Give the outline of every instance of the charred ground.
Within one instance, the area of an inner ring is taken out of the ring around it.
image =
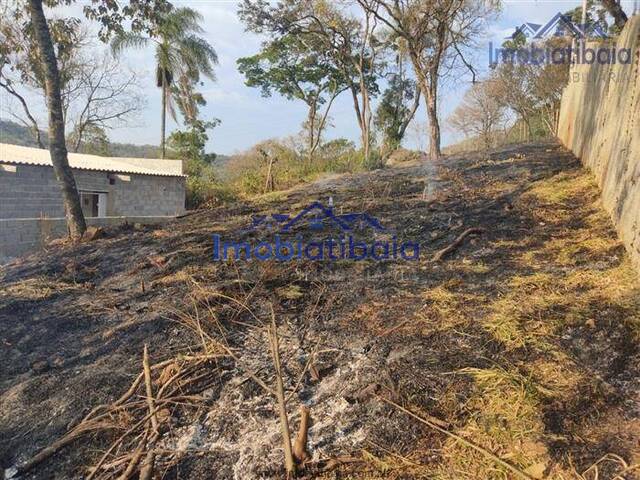
[[[423,199],[425,167],[416,166],[341,177],[261,198],[253,202],[197,213],[160,228],[124,228],[108,231],[106,238],[77,246],[60,245],[0,269],[0,461],[6,470],[19,465],[78,426],[96,406],[104,404],[98,424],[20,477],[25,478],[80,478],[94,471],[95,478],[114,478],[125,469],[144,434],[146,402],[142,383],[120,405],[112,405],[140,376],[144,343],[150,348],[154,388],[162,405],[160,437],[155,443],[157,478],[283,478],[282,444],[275,401],[252,377],[272,386],[274,377],[266,331],[272,304],[277,321],[291,426],[296,430],[302,403],[312,410],[307,449],[311,457],[300,476],[335,478],[516,478],[514,471],[496,463],[486,452],[496,455],[530,478],[635,478],[640,457],[640,292],[638,279],[600,203],[596,184],[573,156],[555,144],[519,145],[491,153],[448,158],[438,166],[429,198]],[[343,210],[370,213],[403,237],[421,242],[419,262],[336,261],[332,262],[212,262],[211,235],[236,233],[250,224],[251,215],[285,210],[295,213],[314,200],[326,200],[330,195]],[[432,256],[470,227],[483,228],[483,234],[467,237],[458,249],[436,263]],[[485,450],[477,450],[403,412],[390,401]]]

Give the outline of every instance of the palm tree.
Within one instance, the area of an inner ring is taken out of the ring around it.
[[[202,15],[193,9],[186,7],[172,9],[161,18],[153,36],[149,37],[130,32],[121,33],[114,38],[111,44],[112,52],[117,55],[127,48],[142,48],[151,43],[155,44],[156,70],[156,83],[162,93],[161,144],[162,158],[165,158],[166,113],[168,108],[175,120],[175,113],[171,103],[171,87],[175,80],[182,77],[197,84],[202,74],[214,81],[215,77],[213,68],[218,62],[218,57],[214,49],[206,40],[199,36],[203,31],[199,24],[203,19]]]

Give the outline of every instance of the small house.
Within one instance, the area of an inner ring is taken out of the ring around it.
[[[74,175],[83,211],[88,224],[110,224],[126,221],[141,223],[155,223],[173,218],[185,212],[185,178],[182,161],[154,159],[104,157],[86,154],[68,153],[69,163]],[[49,237],[62,236],[65,232],[65,216],[60,185],[56,179],[48,150],[5,144],[0,143],[0,257],[6,257],[21,253],[41,244]]]

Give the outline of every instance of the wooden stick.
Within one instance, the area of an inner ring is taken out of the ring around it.
[[[88,432],[108,428],[110,424],[99,420],[108,418],[110,412],[125,403],[135,392],[144,378],[144,372],[141,372],[136,378],[127,391],[119,398],[111,404],[103,404],[96,407],[89,412],[80,423],[51,445],[44,448],[33,457],[18,467],[18,473],[25,473],[40,463],[46,460],[58,451]],[[217,354],[215,355],[188,355],[180,358],[184,361],[198,361],[222,357],[225,355]],[[161,362],[150,367],[150,370],[155,370],[166,366],[176,361],[175,358]],[[107,412],[96,416],[101,410],[107,410]]]
[[[52,444],[42,450],[28,461],[17,467],[17,473],[22,474],[32,469],[32,468],[50,457],[63,447],[69,444],[84,434],[92,430],[96,429],[104,428],[104,424],[97,422],[84,422]]]
[[[462,233],[452,244],[446,247],[439,251],[434,255],[433,260],[435,262],[442,260],[442,258],[458,249],[468,235],[475,234],[479,234],[484,232],[484,229],[480,228],[469,228]]]
[[[144,453],[145,444],[149,433],[149,428],[147,424],[147,427],[142,435],[142,437],[127,466],[125,470],[118,478],[118,480],[128,480],[132,476],[138,465]]]
[[[154,401],[152,385],[151,372],[149,365],[148,349],[145,343],[143,353],[143,366],[146,389],[147,403],[148,406],[152,431],[152,437],[149,443],[152,443],[159,436],[158,423]],[[149,480],[152,478],[155,459],[155,454],[153,450],[149,449],[140,470],[140,480]]]
[[[95,475],[111,453],[115,449],[123,442],[125,438],[147,422],[150,418],[153,413],[147,415],[119,437],[109,448],[103,455],[95,467],[92,467],[91,473],[87,476],[86,480],[91,480]]]
[[[310,412],[309,408],[303,405],[300,409],[301,417],[297,438],[293,446],[293,455],[299,464],[303,464],[309,457],[307,450],[307,435],[309,426]]]
[[[152,428],[154,433],[158,431],[158,423],[157,416],[155,410],[153,392],[152,385],[151,372],[149,363],[148,348],[145,343],[143,351],[143,368],[145,383],[148,409],[151,416],[150,419]]]
[[[292,478],[295,473],[295,464],[292,450],[290,432],[286,409],[286,405],[280,360],[276,321],[272,304],[271,307],[271,325],[269,329],[269,335],[271,351],[276,373],[276,388],[275,390],[278,404],[285,458],[285,466],[287,473],[287,478]]]
[[[466,446],[475,450],[481,453],[503,467],[509,470],[519,478],[526,480],[534,480],[532,477],[509,463],[503,460],[491,452],[482,447],[471,442],[460,436],[441,427],[430,421],[419,416],[402,406],[384,397],[378,395],[379,399],[405,413],[431,428],[452,438]]]
[[[407,319],[405,320],[400,322],[394,326],[384,331],[377,336],[381,337],[386,336],[401,328],[411,321],[413,319]]]

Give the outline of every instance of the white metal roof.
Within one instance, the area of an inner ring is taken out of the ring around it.
[[[94,155],[74,153],[67,153],[70,166],[75,169],[101,171],[119,173],[164,176],[184,176],[182,160],[172,160],[137,158],[113,157],[105,157]],[[0,143],[0,163],[21,164],[45,166],[52,166],[49,150],[40,149],[15,145]]]

